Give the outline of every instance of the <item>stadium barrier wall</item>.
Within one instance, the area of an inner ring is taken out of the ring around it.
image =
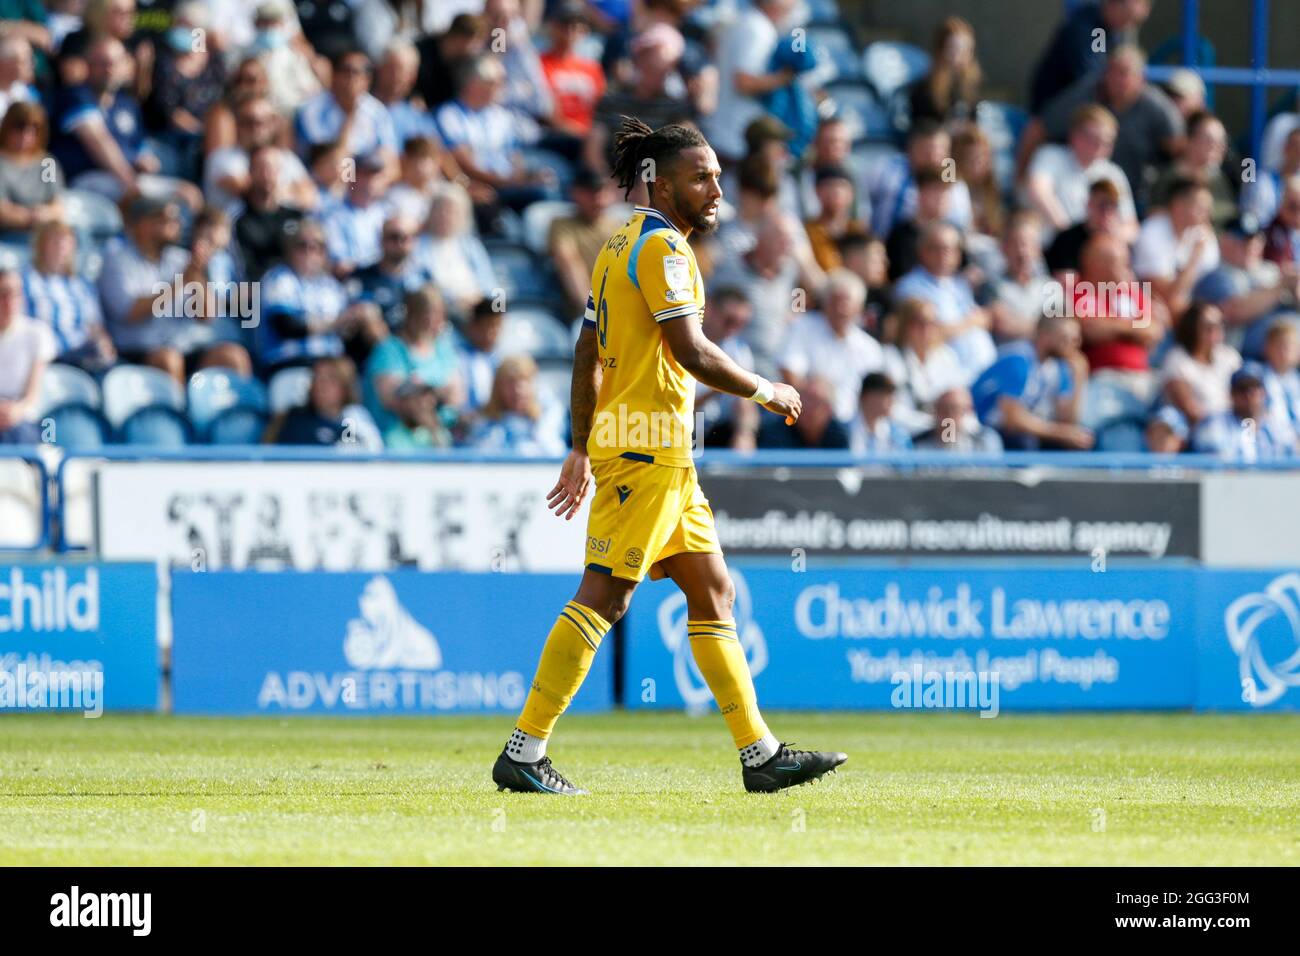
[[[383,574],[312,572],[174,572],[171,579],[174,629],[171,682],[175,713],[208,714],[518,713],[531,683],[540,646],[573,589],[573,575],[466,573],[425,573],[403,568]],[[578,712],[603,711],[614,705],[614,651],[599,654],[570,710]]]
[[[160,673],[158,636],[157,571],[152,563],[0,563],[0,713],[38,709],[95,710],[153,710],[159,707]]]

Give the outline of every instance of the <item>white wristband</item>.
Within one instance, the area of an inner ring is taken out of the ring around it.
[[[774,396],[774,388],[772,382],[761,376],[757,376],[757,387],[754,393],[750,396],[750,400],[762,405],[766,405],[772,401]]]

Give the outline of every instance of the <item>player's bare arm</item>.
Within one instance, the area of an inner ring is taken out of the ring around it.
[[[591,429],[601,377],[596,331],[589,327],[583,327],[576,345],[571,392],[572,448],[563,466],[557,483],[547,495],[548,506],[558,516],[571,520],[586,498],[592,484],[592,473],[587,451],[587,442]]]
[[[771,388],[771,400],[759,402],[766,409],[785,418],[788,425],[795,424],[801,411],[801,400],[796,388],[784,383],[769,383],[757,375],[742,368],[718,346],[707,338],[697,322],[672,320],[661,324],[662,334],[677,361],[699,381],[712,388],[748,399],[767,397],[758,393],[765,388]]]

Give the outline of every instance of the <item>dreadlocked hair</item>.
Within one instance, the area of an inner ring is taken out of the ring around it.
[[[680,150],[707,145],[706,140],[697,129],[671,123],[653,131],[645,122],[633,117],[623,116],[621,124],[613,139],[613,175],[618,185],[624,189],[624,198],[629,196],[637,181],[644,163],[649,159],[656,170],[663,162],[671,160]]]

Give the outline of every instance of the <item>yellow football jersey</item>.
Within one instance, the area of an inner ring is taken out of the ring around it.
[[[691,464],[695,380],[678,362],[664,342],[658,323],[669,321],[701,322],[705,305],[703,285],[693,252],[684,237],[657,210],[637,206],[630,220],[604,244],[596,261],[584,324],[597,330],[602,377],[587,452],[593,461],[624,457],[678,466]]]

